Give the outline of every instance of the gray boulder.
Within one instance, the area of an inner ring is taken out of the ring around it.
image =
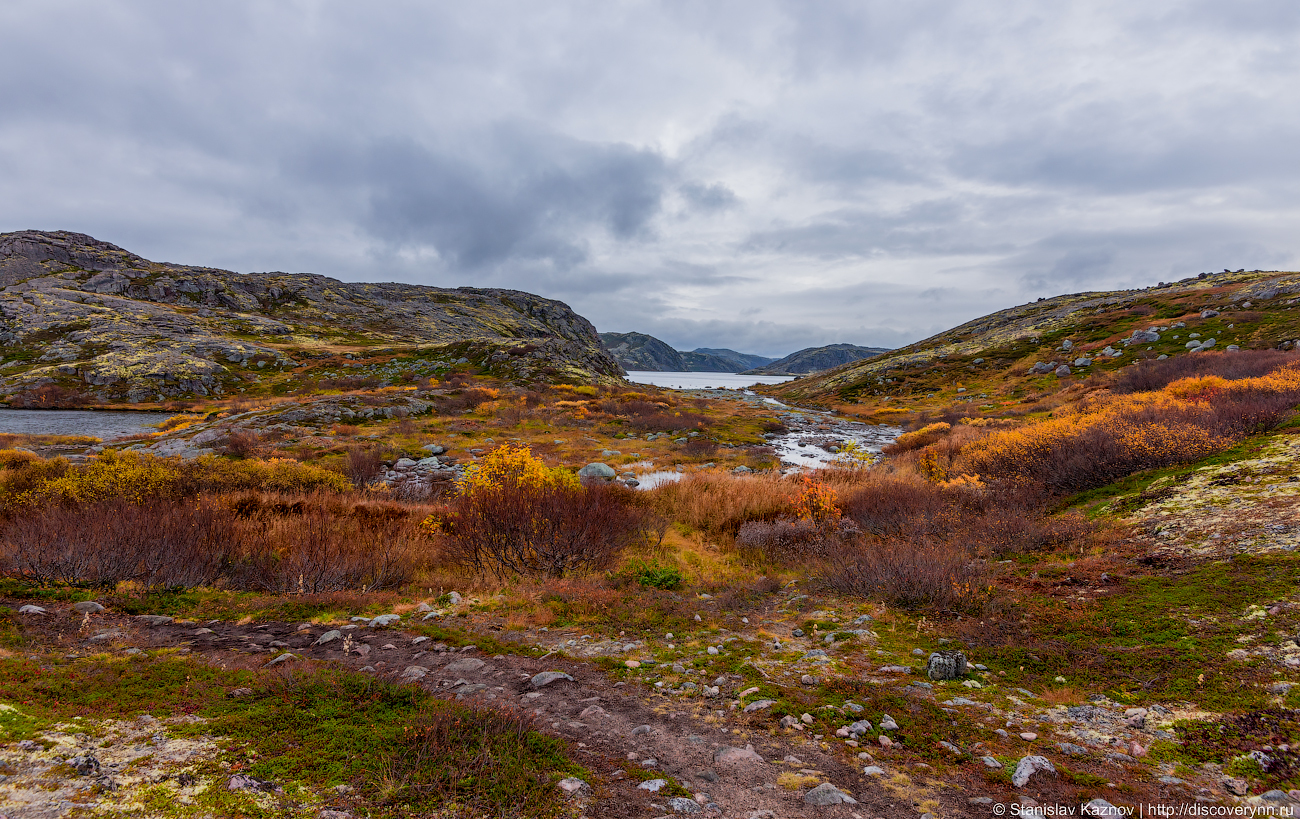
[[[606,464],[602,463],[590,463],[579,469],[577,475],[582,479],[588,479],[611,480],[615,478],[617,474],[615,470]]]
[[[929,657],[927,665],[927,676],[932,680],[948,680],[957,679],[966,675],[968,668],[967,658],[961,651],[934,651]]]
[[[531,685],[535,688],[542,688],[561,680],[568,681],[574,681],[574,678],[566,673],[555,671],[547,671],[533,676],[530,680]]]
[[[94,601],[83,601],[74,604],[73,609],[79,613],[99,613],[105,610],[104,606]]]
[[[1037,755],[1023,757],[1018,763],[1012,777],[1012,784],[1016,787],[1024,787],[1034,775],[1041,773],[1046,774],[1057,775],[1057,771],[1051,762],[1044,757]]]
[[[1212,309],[1206,309],[1199,314],[1202,319],[1212,318],[1217,316],[1220,314],[1219,311]]]
[[[829,806],[839,804],[857,804],[857,800],[840,790],[830,783],[822,783],[809,791],[804,797],[804,803],[813,806]]]
[[[740,763],[765,763],[763,759],[753,748],[752,744],[743,748],[729,747],[725,746],[717,750],[714,755],[714,760],[717,764]]]
[[[1067,365],[1058,366],[1054,372],[1056,376],[1061,377],[1069,376],[1071,373],[1071,368]]]

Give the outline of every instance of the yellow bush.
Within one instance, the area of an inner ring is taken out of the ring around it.
[[[249,459],[233,460],[210,455],[179,464],[179,469],[184,475],[187,483],[202,491],[262,490],[290,492],[304,492],[318,490],[344,492],[352,488],[349,480],[341,474],[315,465],[305,464],[289,459],[277,459],[265,460]]]
[[[889,452],[893,454],[915,450],[933,444],[951,431],[951,425],[945,422],[936,422],[914,431],[901,434],[890,446]]]
[[[159,498],[191,496],[200,492],[219,492],[237,490],[262,490],[292,492],[319,490],[342,492],[351,489],[351,483],[341,474],[319,467],[285,459],[234,461],[209,455],[188,462],[133,452],[118,452],[110,450],[84,464],[70,465],[64,460],[49,461],[17,459],[18,467],[6,470],[3,480],[5,500],[22,504],[48,499],[85,503],[121,499],[134,503],[143,503]]]
[[[496,448],[478,462],[468,467],[457,486],[461,494],[471,494],[481,488],[496,488],[509,485],[525,487],[575,487],[580,484],[576,475],[563,469],[547,467],[541,460],[534,456],[528,446],[516,446],[507,444]]]
[[[135,503],[141,503],[148,499],[173,494],[180,477],[173,462],[133,452],[118,453],[110,450],[84,464],[71,467],[62,475],[29,492],[29,499],[34,500],[38,497],[51,497],[81,503],[88,503],[120,498]]]

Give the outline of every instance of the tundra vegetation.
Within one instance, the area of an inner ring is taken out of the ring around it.
[[[0,455],[0,568],[7,607],[0,634],[0,737],[6,800],[77,786],[88,811],[150,815],[571,815],[646,815],[673,800],[818,811],[803,800],[828,781],[880,814],[980,815],[982,800],[1275,803],[1300,785],[1300,565],[1299,356],[1272,349],[1189,353],[1046,383],[1033,401],[975,413],[958,401],[887,416],[884,398],[856,403],[859,413],[902,420],[908,429],[874,461],[845,456],[836,467],[782,475],[766,437],[783,429],[782,411],[761,402],[609,384],[521,386],[464,372],[406,387],[338,390],[327,396],[382,408],[414,396],[425,411],[345,419],[286,414],[276,397],[194,402],[155,434],[65,458],[80,442],[9,439]],[[167,762],[138,756],[110,775],[76,777],[72,745],[109,759],[145,715],[188,752]],[[576,474],[592,460],[621,469],[680,469],[681,478],[645,490]],[[411,486],[391,478],[394,463],[436,443],[452,475]],[[959,679],[925,679],[930,653],[961,650],[972,665]],[[770,764],[737,777],[725,762],[750,743]],[[204,434],[211,453],[169,458],[158,445]],[[1050,758],[1055,770],[1015,785],[1012,770],[1034,754]],[[694,753],[693,736],[715,757],[688,766],[665,755]],[[629,713],[650,727],[634,736]],[[576,681],[537,674],[562,669]]]

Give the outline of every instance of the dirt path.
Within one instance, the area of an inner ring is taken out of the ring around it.
[[[990,808],[967,801],[980,793],[958,787],[923,784],[924,770],[903,777],[886,762],[890,779],[869,780],[862,767],[874,763],[832,753],[831,747],[799,731],[778,728],[770,714],[748,714],[727,708],[735,693],[724,680],[719,698],[677,698],[638,682],[614,682],[604,668],[567,657],[485,656],[473,645],[459,650],[400,629],[400,622],[380,629],[357,623],[338,630],[322,625],[281,623],[176,622],[102,612],[89,618],[51,606],[38,628],[42,641],[86,652],[180,647],[213,661],[260,668],[285,654],[295,655],[272,666],[290,668],[307,660],[336,663],[396,682],[418,684],[439,696],[513,706],[535,715],[540,728],[574,741],[580,763],[596,774],[595,791],[586,799],[584,815],[596,817],[656,817],[689,813],[759,819],[795,817],[891,817],[923,815],[927,809],[942,817],[986,816]],[[695,797],[693,805],[638,787],[646,774],[628,773],[639,766],[680,784]],[[809,786],[826,781],[857,799],[856,803],[816,806],[804,802]],[[783,772],[808,777],[802,787],[794,791],[776,783]],[[542,672],[562,672],[571,676],[540,685]]]

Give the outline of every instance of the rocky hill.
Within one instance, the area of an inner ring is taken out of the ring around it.
[[[394,283],[351,283],[316,275],[279,273],[243,274],[217,269],[148,261],[117,246],[78,233],[25,231],[0,236],[0,395],[23,396],[42,389],[99,401],[146,401],[258,391],[280,391],[322,369],[359,377],[378,366],[422,377],[460,365],[519,381],[596,381],[618,379],[623,371],[603,348],[593,326],[562,303],[519,291],[470,288],[450,289]]]
[[[913,344],[776,387],[770,390],[786,399],[824,405],[850,403],[884,406],[893,411],[931,409],[960,402],[984,412],[995,412],[1059,389],[1063,380],[1085,378],[1143,360],[1239,347],[1293,349],[1300,338],[1300,272],[1240,271],[1201,275],[1144,289],[1064,295],[995,312]]]
[[[781,359],[749,370],[744,374],[763,375],[803,375],[830,369],[848,363],[876,356],[888,352],[887,348],[862,347],[849,344],[835,344],[819,347],[803,349]]]
[[[768,365],[776,361],[778,359],[752,354],[747,354],[724,348],[696,348],[693,353],[716,357],[732,363],[736,368],[737,372]]]
[[[769,362],[774,360],[725,349],[711,349],[701,348],[688,352],[675,350],[665,342],[647,334],[633,332],[625,333],[606,332],[600,334],[601,341],[613,357],[627,370],[666,372],[718,372],[733,373],[752,366],[751,361]]]
[[[605,348],[625,370],[685,372],[686,365],[681,353],[662,341],[649,335],[634,332],[624,333],[605,332],[598,335]]]

